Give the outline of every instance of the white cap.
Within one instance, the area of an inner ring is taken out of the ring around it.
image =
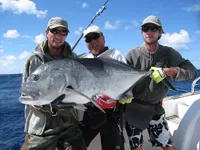
[[[102,33],[101,29],[97,26],[94,25],[87,28],[87,29],[83,31],[84,38],[87,34],[92,33]]]

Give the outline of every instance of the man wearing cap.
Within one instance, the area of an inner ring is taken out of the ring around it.
[[[124,150],[124,146],[123,135],[121,131],[120,130],[119,119],[122,119],[120,115],[121,115],[121,112],[119,108],[119,104],[118,103],[116,107],[116,102],[111,100],[108,96],[104,95],[96,95],[96,100],[99,105],[106,111],[106,115],[93,105],[89,103],[87,106],[88,110],[84,113],[84,117],[82,122],[83,126],[81,124],[80,128],[82,129],[84,138],[87,145],[88,146],[98,133],[100,133],[102,150]],[[110,49],[106,46],[105,45],[105,38],[100,28],[99,27],[94,25],[89,27],[83,32],[85,41],[90,52],[84,56],[82,57],[91,58],[97,58],[102,57],[110,59],[113,59],[126,63],[126,61],[121,52],[115,49]]]
[[[79,128],[78,123],[74,116],[78,115],[73,108],[68,108],[63,110],[57,109],[50,111],[49,105],[40,106],[36,106],[26,105],[25,108],[25,131],[27,134],[25,138],[25,141],[23,145],[22,150],[29,150],[27,149],[36,150],[71,150],[71,148],[74,150],[86,150],[87,148],[85,144],[84,140],[82,136],[82,132]],[[53,60],[63,59],[76,56],[71,50],[70,46],[65,40],[69,32],[68,28],[68,24],[66,20],[62,18],[58,17],[54,17],[49,20],[46,31],[46,35],[47,39],[37,46],[34,51],[32,56],[29,57],[26,63],[22,83],[26,81],[27,77],[38,67],[43,64],[49,61],[55,61]]]
[[[128,105],[127,105],[125,110],[127,121],[126,128],[129,139],[131,150],[142,150],[143,138],[142,131],[147,128],[152,146],[160,147],[164,150],[171,150],[175,149],[171,140],[171,136],[169,131],[167,122],[165,119],[165,112],[160,102],[166,95],[168,91],[168,87],[161,82],[165,78],[173,80],[189,80],[193,79],[197,76],[197,72],[196,68],[192,65],[190,61],[185,59],[176,51],[172,48],[167,46],[160,45],[158,41],[161,37],[162,33],[164,33],[162,25],[160,19],[156,16],[150,16],[145,18],[141,26],[141,30],[144,40],[144,44],[129,51],[126,56],[127,63],[138,69],[143,70],[152,70],[152,76],[146,78],[135,87],[133,91],[134,98],[132,102]]]

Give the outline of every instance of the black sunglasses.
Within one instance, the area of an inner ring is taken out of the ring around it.
[[[65,36],[69,33],[68,32],[67,30],[59,30],[55,28],[51,29],[48,30],[53,34],[59,34]]]
[[[161,29],[160,27],[154,26],[143,26],[142,29],[143,32],[147,32],[150,31],[155,32]]]
[[[96,33],[92,33],[94,34],[90,34],[85,37],[85,42],[88,43],[89,43],[93,40],[97,40],[100,36],[100,34]]]

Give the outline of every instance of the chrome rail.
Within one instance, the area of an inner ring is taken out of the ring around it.
[[[193,82],[191,88],[191,93],[194,94],[196,84],[197,86],[198,84],[196,83],[200,80],[200,76],[196,78]]]

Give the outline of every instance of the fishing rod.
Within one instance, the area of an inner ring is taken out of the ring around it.
[[[100,11],[96,12],[96,14],[93,18],[89,24],[86,29],[91,25],[98,15],[99,17],[101,13],[104,13],[102,12],[106,9],[106,5],[108,2],[108,0],[104,3],[104,4],[101,9],[98,10]],[[83,36],[83,31],[81,35],[82,36],[80,36],[72,48],[72,52],[74,49],[77,45]]]

